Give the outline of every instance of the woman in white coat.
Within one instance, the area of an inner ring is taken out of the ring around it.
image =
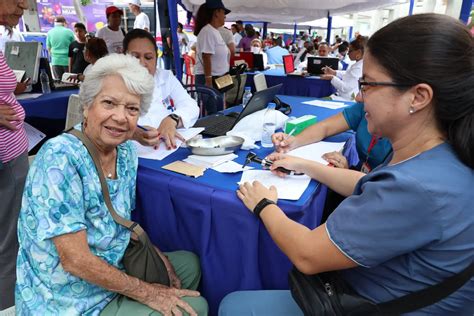
[[[324,80],[331,80],[331,84],[335,87],[337,91],[335,95],[345,100],[354,100],[358,92],[358,79],[362,77],[362,73],[364,50],[367,40],[367,38],[359,35],[357,38],[350,43],[348,53],[349,59],[356,62],[345,71],[334,70],[328,67],[325,68],[325,73],[320,78]]]
[[[138,141],[143,145],[150,146],[157,146],[161,141],[165,143],[168,149],[172,148],[176,148],[176,139],[184,140],[181,135],[177,132],[177,128],[188,128],[194,125],[199,115],[199,108],[195,100],[191,98],[184,88],[171,71],[162,69],[157,71],[157,48],[155,40],[150,33],[140,29],[134,29],[125,36],[123,43],[125,53],[133,56],[139,59],[141,64],[148,69],[149,73],[154,76],[155,86],[153,93],[153,100],[150,108],[148,112],[139,118],[138,123],[141,128],[137,128],[134,134],[133,138]]]

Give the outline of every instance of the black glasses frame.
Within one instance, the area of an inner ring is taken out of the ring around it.
[[[358,81],[358,83],[359,91],[363,92],[365,91],[361,88],[364,86],[368,86],[372,87],[379,86],[386,86],[403,87],[407,87],[414,86],[411,84],[407,84],[392,82],[374,82],[366,81],[361,78]]]

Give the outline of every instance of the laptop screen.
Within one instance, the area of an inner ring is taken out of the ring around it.
[[[291,55],[287,55],[283,56],[283,61],[285,74],[293,72],[295,70],[293,56]]]
[[[247,63],[247,67],[251,69],[252,68],[254,67],[253,60],[254,62],[254,57],[252,52],[238,52],[240,53],[236,53],[234,57],[234,63],[238,60],[243,60]]]

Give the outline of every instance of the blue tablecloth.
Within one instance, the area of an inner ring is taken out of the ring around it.
[[[271,69],[260,72],[251,72],[247,73],[246,86],[251,86],[253,92],[255,89],[253,78],[256,73],[264,73],[268,87],[283,83],[283,86],[279,92],[279,94],[295,96],[312,97],[320,98],[328,96],[334,93],[336,90],[328,80],[322,80],[318,77],[310,76],[312,77],[289,76],[285,75],[283,68],[278,68],[274,69]]]
[[[77,89],[72,89],[70,90],[65,90],[53,91],[49,94],[44,94],[37,98],[33,99],[18,100],[25,110],[25,112],[27,117],[33,117],[51,119],[59,119],[66,120],[68,100],[70,95],[79,93]]]
[[[201,293],[209,302],[211,315],[217,315],[217,309],[221,299],[227,294],[235,290],[288,289],[287,276],[291,263],[272,241],[265,228],[245,207],[235,194],[241,174],[222,174],[210,169],[206,171],[204,176],[195,179],[161,169],[163,165],[186,158],[190,153],[187,149],[181,148],[177,152],[161,161],[140,159],[137,183],[137,208],[133,216],[145,228],[153,242],[165,251],[184,249],[192,251],[200,257],[202,272]],[[319,224],[326,194],[326,187],[312,181],[299,201],[278,200],[278,204],[289,217],[311,228],[315,227]],[[281,96],[282,100],[294,106],[292,115],[298,116],[310,113],[316,114],[320,120],[335,114],[340,111],[306,105],[300,103],[310,98]],[[345,133],[334,137],[329,141],[343,141],[353,135]],[[236,162],[243,163],[248,151],[240,150]],[[262,157],[270,153],[272,149],[260,149],[255,152]],[[354,149],[350,155],[354,157]]]

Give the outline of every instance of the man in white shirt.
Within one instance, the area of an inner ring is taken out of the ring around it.
[[[149,18],[145,13],[141,11],[141,1],[139,0],[129,0],[129,8],[131,12],[135,15],[134,28],[135,29],[139,28],[149,32],[150,30],[150,22]]]
[[[119,54],[123,52],[123,40],[125,36],[125,31],[120,27],[122,19],[123,14],[122,10],[115,6],[110,6],[106,8],[107,26],[104,27],[98,30],[96,35],[98,38],[102,38],[105,42],[109,53],[119,53]]]
[[[239,28],[237,24],[232,24],[231,28],[232,34],[233,32],[233,37],[235,45],[236,46],[238,46],[242,37],[239,32]]]

